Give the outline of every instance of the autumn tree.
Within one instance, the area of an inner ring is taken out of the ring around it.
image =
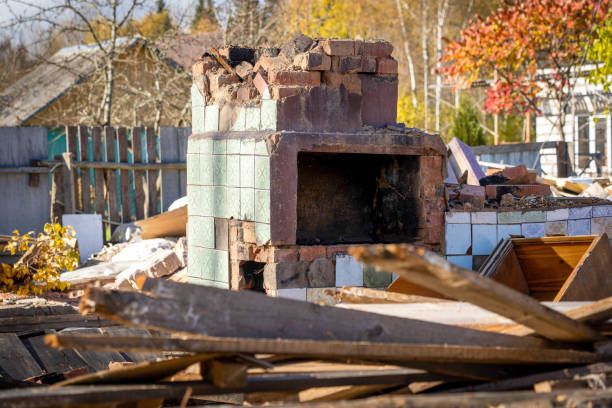
[[[462,31],[460,40],[450,41],[442,61],[447,64],[441,71],[456,88],[469,86],[476,81],[493,79],[492,85],[488,88],[484,108],[489,113],[531,113],[540,114],[539,102],[543,99],[552,100],[560,110],[556,120],[562,139],[566,140],[564,129],[566,113],[572,90],[585,59],[583,44],[590,42],[597,37],[591,28],[606,18],[611,0],[525,0],[514,2],[507,2],[505,6],[486,18],[476,18]]]
[[[136,31],[143,36],[150,39],[155,39],[159,38],[173,29],[173,24],[165,4],[163,0],[157,0],[155,12],[152,12],[143,17],[140,21],[134,23]]]
[[[612,85],[612,17],[608,17],[606,21],[597,29],[597,36],[591,45],[587,43],[585,46],[587,50],[587,54],[588,60],[596,64],[596,68],[590,72],[589,78],[589,82],[598,85],[603,85],[603,89],[609,93]]]
[[[219,24],[212,0],[198,0],[198,3],[196,7],[194,16],[191,23],[190,30],[193,33],[201,33],[214,31],[218,29]]]

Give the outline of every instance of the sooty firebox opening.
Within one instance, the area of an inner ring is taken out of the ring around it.
[[[297,161],[298,169],[297,219],[296,244],[301,245],[355,243],[397,243],[413,241],[417,235],[418,219],[419,156],[396,155],[299,152]]]

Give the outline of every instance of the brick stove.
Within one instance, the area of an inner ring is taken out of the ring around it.
[[[378,243],[417,242],[439,251],[442,238],[445,205],[443,184],[445,147],[440,137],[396,124],[397,84],[397,63],[391,58],[392,47],[385,41],[312,40],[304,36],[296,36],[279,50],[227,47],[219,51],[236,72],[230,73],[207,55],[194,65],[194,84],[192,88],[193,132],[189,139],[187,160],[189,213],[188,232],[190,282],[235,289],[254,289],[281,296],[283,290],[301,288],[331,288],[344,285],[361,286],[384,286],[384,280],[365,273],[359,264],[346,254],[348,246]]]

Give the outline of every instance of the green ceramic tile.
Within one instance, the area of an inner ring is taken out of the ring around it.
[[[261,107],[261,115],[260,130],[276,130],[277,120],[277,105],[275,100],[262,100]]]
[[[216,139],[214,140],[213,141],[213,154],[226,154],[227,152],[227,143],[226,139]]]
[[[202,154],[212,154],[213,152],[213,139],[209,138],[202,138],[198,140],[199,153]]]
[[[270,194],[269,190],[255,190],[255,221],[257,222],[270,223]]]
[[[214,191],[212,186],[201,186],[200,189],[198,206],[200,210],[198,215],[211,217],[213,216],[214,200],[213,193]]]
[[[213,165],[213,185],[218,186],[223,186],[227,185],[227,156],[223,155],[212,155]]]
[[[200,146],[200,142],[194,138],[189,136],[187,146],[187,154],[198,154],[199,152]]]
[[[205,107],[192,107],[192,133],[196,134],[201,133],[205,131]]]
[[[270,161],[269,157],[260,157],[258,155],[255,159],[255,188],[260,189],[270,189]]]
[[[215,271],[214,280],[218,282],[229,282],[228,252],[226,251],[215,250]]]
[[[245,155],[253,155],[255,151],[255,140],[253,139],[241,139],[241,143],[240,154]]]
[[[206,106],[205,98],[202,95],[195,84],[192,84],[191,89],[191,98],[192,108],[195,107],[202,107]]]
[[[260,140],[255,143],[255,154],[261,156],[268,156],[269,154],[267,148],[266,141],[264,140]]]
[[[193,242],[193,245],[208,248],[214,248],[215,239],[214,222],[214,218],[208,217],[193,216],[189,217],[188,226],[189,239]]]
[[[214,156],[209,154],[199,154],[199,184],[204,185],[213,185],[213,176],[214,172],[213,159]]]
[[[224,282],[212,281],[209,283],[209,287],[210,286],[221,289],[229,289],[229,282]]]
[[[232,131],[243,131],[245,130],[246,120],[246,111],[245,107],[242,107],[239,111],[234,123],[232,125],[230,129]]]
[[[236,139],[228,139],[227,142],[227,154],[240,154],[240,152],[241,144],[240,139],[234,138]]]
[[[240,187],[249,187],[254,188],[254,177],[255,171],[254,156],[240,156]]]
[[[201,215],[201,205],[200,201],[201,191],[202,187],[198,185],[187,185],[188,207],[188,216],[197,215]]]
[[[226,187],[214,186],[213,189],[213,216],[220,218],[227,218],[226,192]]]
[[[197,277],[192,276],[188,276],[188,278],[187,283],[197,285],[205,286],[209,286],[208,283],[209,281],[204,280]]]
[[[376,288],[384,288],[388,287],[391,283],[392,279],[392,275],[386,272],[382,271],[378,271],[373,267],[368,265],[364,265],[363,272],[363,279],[365,287]]]
[[[196,247],[192,245],[189,245],[188,250],[188,260],[187,265],[188,271],[188,276],[200,277],[201,273],[201,265],[200,252],[196,250]]]
[[[514,224],[521,223],[521,213],[519,212],[499,212],[498,215],[498,224]]]
[[[260,126],[260,108],[256,106],[246,106],[245,123],[245,130],[259,130]]]
[[[200,269],[200,278],[205,279],[214,279],[215,273],[215,269],[217,266],[217,251],[213,249],[195,247],[197,248],[194,249],[200,253],[201,268]]]
[[[228,187],[226,191],[227,197],[227,214],[228,218],[232,217],[235,219],[240,219],[240,188],[230,188]]]
[[[205,118],[205,132],[215,132],[219,130],[219,107],[216,105],[211,105],[206,107]]]
[[[240,155],[227,155],[227,186],[240,187]]]
[[[200,154],[187,154],[186,162],[187,168],[187,185],[200,185],[200,169],[199,162]]]
[[[526,211],[522,213],[521,220],[523,222],[545,222],[546,220],[546,212],[542,211]]]
[[[246,221],[254,221],[255,205],[255,190],[250,188],[240,188],[240,204],[241,214],[239,219]]]
[[[255,226],[255,232],[257,241],[257,245],[261,246],[262,245],[266,245],[270,240],[270,225],[268,224],[260,223],[256,223]]]

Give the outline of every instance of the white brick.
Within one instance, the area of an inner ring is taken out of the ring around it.
[[[497,225],[473,225],[472,228],[473,231],[472,236],[473,236],[472,241],[473,242],[472,249],[472,255],[489,255],[494,248],[497,242]]]
[[[569,217],[569,210],[566,208],[562,208],[564,209],[559,209],[551,211],[546,212],[546,220],[549,221],[554,221],[567,220]]]
[[[446,212],[446,223],[449,224],[469,224],[470,222],[470,213],[468,212]]]
[[[496,224],[497,222],[497,212],[474,212],[472,213],[471,214],[471,220],[473,224]]]
[[[545,232],[545,223],[525,223],[521,225],[522,235],[526,238],[533,238],[544,237],[546,233]]]
[[[569,208],[569,219],[578,219],[591,218],[592,214],[592,208],[591,206],[587,206],[585,207],[575,207]]]
[[[447,259],[449,262],[456,265],[469,270],[472,270],[472,256],[467,255],[465,256],[448,256]]]
[[[446,255],[465,255],[470,247],[471,245],[471,224],[446,224],[445,228],[446,232],[445,236],[446,246]]]
[[[583,235],[591,235],[591,219],[578,219],[576,220],[568,220],[568,235],[572,236]]]
[[[288,288],[286,289],[278,289],[276,295],[277,297],[281,298],[285,298],[303,301],[307,300],[307,288]]]
[[[349,286],[356,286],[360,287],[363,286],[363,265],[357,261],[352,257],[348,255],[336,255],[336,287]]]
[[[522,234],[521,229],[521,225],[519,224],[511,224],[509,225],[498,225],[497,228],[497,240],[498,242],[502,240],[510,237],[510,235],[520,235]]]

